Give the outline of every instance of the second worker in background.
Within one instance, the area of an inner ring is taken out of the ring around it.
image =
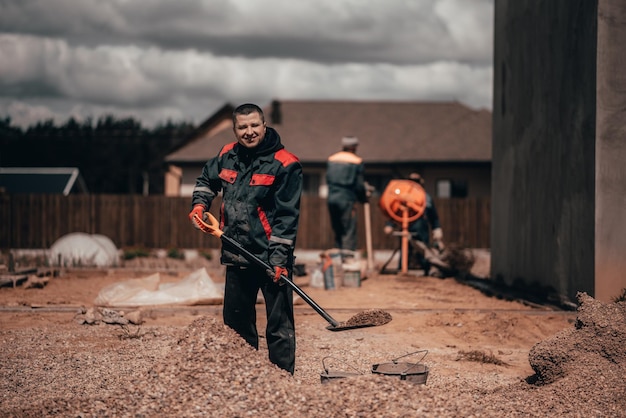
[[[355,154],[359,143],[358,138],[352,136],[342,138],[342,150],[330,156],[327,161],[326,179],[328,187],[328,206],[331,224],[334,234],[335,247],[341,250],[355,251],[357,244],[357,226],[356,203],[367,203],[367,191],[364,179],[364,164],[362,158]]]

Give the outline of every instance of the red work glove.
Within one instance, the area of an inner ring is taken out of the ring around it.
[[[201,204],[196,204],[188,215],[191,222],[193,226],[197,229],[202,229],[201,225],[194,219],[194,215],[198,215],[201,219],[205,220],[205,216],[204,214],[206,210],[205,206]]]
[[[272,278],[275,283],[278,283],[281,279],[281,275],[283,275],[288,278],[288,271],[285,267],[275,266],[273,272],[272,270],[268,270],[268,275]]]

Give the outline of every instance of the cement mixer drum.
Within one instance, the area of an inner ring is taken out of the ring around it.
[[[404,213],[406,210],[408,222],[412,222],[418,219],[424,213],[426,206],[426,193],[422,186],[411,180],[392,180],[386,187],[379,201],[379,206],[384,213],[393,220],[402,224]]]

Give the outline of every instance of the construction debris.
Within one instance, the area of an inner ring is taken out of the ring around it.
[[[142,311],[137,310],[127,313],[106,308],[92,308],[87,309],[85,308],[81,308],[74,318],[79,325],[96,325],[100,324],[119,325],[129,325],[127,324],[139,325],[144,322]]]
[[[59,270],[52,268],[33,268],[29,267],[13,271],[5,272],[0,275],[0,287],[8,286],[15,287],[23,285],[23,284],[28,288],[40,288],[45,287],[51,277],[59,277]]]

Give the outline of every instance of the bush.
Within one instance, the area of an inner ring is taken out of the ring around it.
[[[125,249],[123,252],[123,259],[125,260],[129,260],[140,257],[150,257],[150,251],[144,248],[131,248],[129,249]]]
[[[183,252],[176,248],[172,248],[168,250],[167,257],[169,258],[183,260],[185,257]]]

